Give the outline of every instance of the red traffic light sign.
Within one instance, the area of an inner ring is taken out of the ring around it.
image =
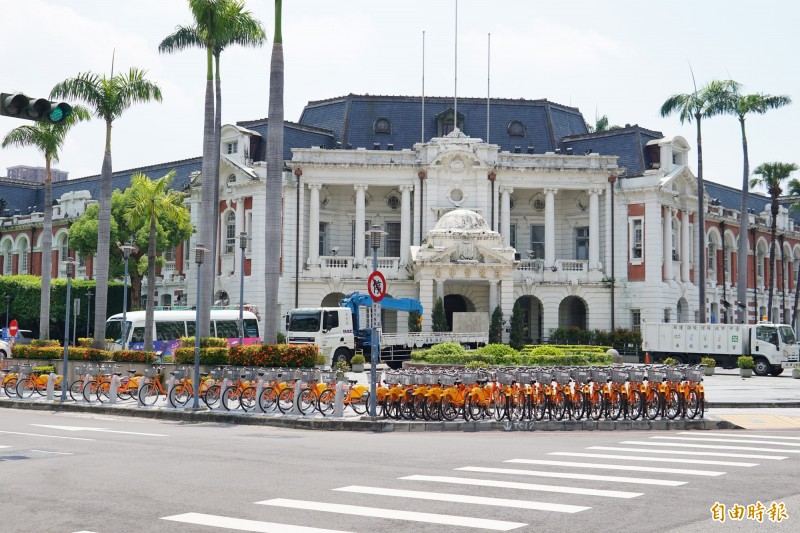
[[[386,294],[386,279],[380,271],[373,271],[368,278],[367,289],[370,296],[374,302],[378,302],[383,299]]]
[[[9,328],[9,334],[12,338],[15,337],[18,332],[18,323],[16,319],[10,321]]]

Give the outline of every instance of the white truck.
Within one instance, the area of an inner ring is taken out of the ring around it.
[[[299,308],[291,310],[286,317],[287,344],[316,344],[321,354],[325,355],[329,363],[339,360],[349,361],[352,355],[362,350],[369,361],[371,345],[371,329],[360,327],[360,308],[366,306],[369,296],[359,293],[354,293],[342,300],[342,307]],[[381,360],[394,367],[399,367],[403,360],[408,360],[412,350],[446,342],[451,342],[476,347],[488,344],[488,316],[485,326],[480,333],[460,332],[426,332],[380,333]],[[387,298],[382,299],[382,308],[411,312],[422,314],[422,306],[417,300],[405,298]],[[454,330],[459,317],[454,312]]]
[[[788,325],[760,322],[754,325],[742,324],[649,323],[642,323],[642,348],[652,362],[661,361],[669,356],[683,363],[698,364],[702,357],[711,357],[717,361],[717,365],[726,368],[736,368],[738,357],[744,355],[752,356],[755,362],[754,371],[759,376],[771,375],[776,376],[781,374],[785,368],[799,367],[799,347],[792,328]]]

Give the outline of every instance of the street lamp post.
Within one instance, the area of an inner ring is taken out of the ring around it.
[[[376,417],[376,401],[377,365],[379,360],[380,348],[379,344],[380,334],[379,328],[380,312],[380,308],[378,303],[373,300],[372,311],[372,340],[371,342],[372,350],[370,366],[370,393],[369,408],[371,417]],[[381,238],[388,233],[383,231],[379,225],[373,224],[370,229],[366,233],[370,239],[370,243],[373,253],[373,272],[378,271],[377,256],[377,252],[380,246]]]
[[[119,246],[123,253],[124,265],[124,279],[123,302],[123,321],[121,329],[122,333],[122,349],[127,350],[127,310],[128,264],[130,256],[134,248],[131,241],[127,243]]]
[[[87,293],[87,312],[86,333],[86,337],[89,338],[89,330],[91,318],[91,308],[92,298],[94,294],[90,289]]]
[[[241,250],[240,277],[239,312],[239,345],[243,345],[244,331],[243,317],[244,279],[245,251],[247,246],[248,238],[248,234],[245,232],[241,232],[239,238],[239,246]]]
[[[195,349],[194,372],[194,383],[199,384],[193,388],[193,409],[199,409],[199,394],[200,372],[199,368],[200,360],[200,333],[199,329],[201,306],[199,305],[201,289],[201,279],[202,265],[204,261],[204,255],[207,250],[202,244],[197,243],[194,249],[195,253],[195,262],[197,265],[197,299],[195,325]]]
[[[71,281],[75,265],[75,259],[69,258],[64,261],[66,269],[67,286],[66,297],[66,311],[65,324],[64,343],[63,360],[62,383],[61,402],[67,401],[67,392],[68,360],[69,338],[71,295]]]

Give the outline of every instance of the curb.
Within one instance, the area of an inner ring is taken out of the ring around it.
[[[197,423],[222,423],[244,425],[253,425],[295,429],[331,431],[392,432],[457,432],[524,431],[575,431],[690,430],[743,429],[731,422],[709,418],[693,420],[684,419],[670,420],[625,420],[537,421],[426,422],[387,420],[372,420],[368,417],[341,419],[312,417],[254,415],[241,412],[218,412],[206,410],[181,410],[157,407],[141,408],[118,407],[75,403],[45,402],[28,402],[9,400],[0,400],[0,408],[58,412],[78,412]]]
[[[755,402],[751,403],[733,402],[706,402],[705,406],[707,410],[715,408],[740,408],[744,409],[753,408],[757,409],[766,408],[800,408],[800,401],[783,401],[781,402]]]

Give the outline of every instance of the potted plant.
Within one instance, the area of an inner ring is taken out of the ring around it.
[[[347,362],[343,360],[339,360],[334,364],[332,368],[336,375],[337,380],[343,380],[346,376],[346,372],[350,371],[350,367]]]
[[[714,375],[716,364],[716,359],[709,357],[701,357],[701,363],[704,367],[704,376],[710,376]]]
[[[796,379],[800,379],[800,367],[796,367],[792,368],[792,378]]]
[[[319,369],[324,369],[325,365],[326,367],[327,360],[324,354],[318,353],[315,357],[315,367]]]
[[[678,360],[672,357],[666,357],[668,358],[664,359],[663,364],[667,365],[668,366],[675,366],[679,363]]]
[[[744,378],[748,378],[752,376],[752,373],[754,365],[754,359],[750,356],[740,356],[737,360],[737,364],[739,368],[740,376]]]
[[[364,356],[360,354],[356,354],[350,359],[351,367],[353,372],[363,372],[364,370],[365,360]]]

